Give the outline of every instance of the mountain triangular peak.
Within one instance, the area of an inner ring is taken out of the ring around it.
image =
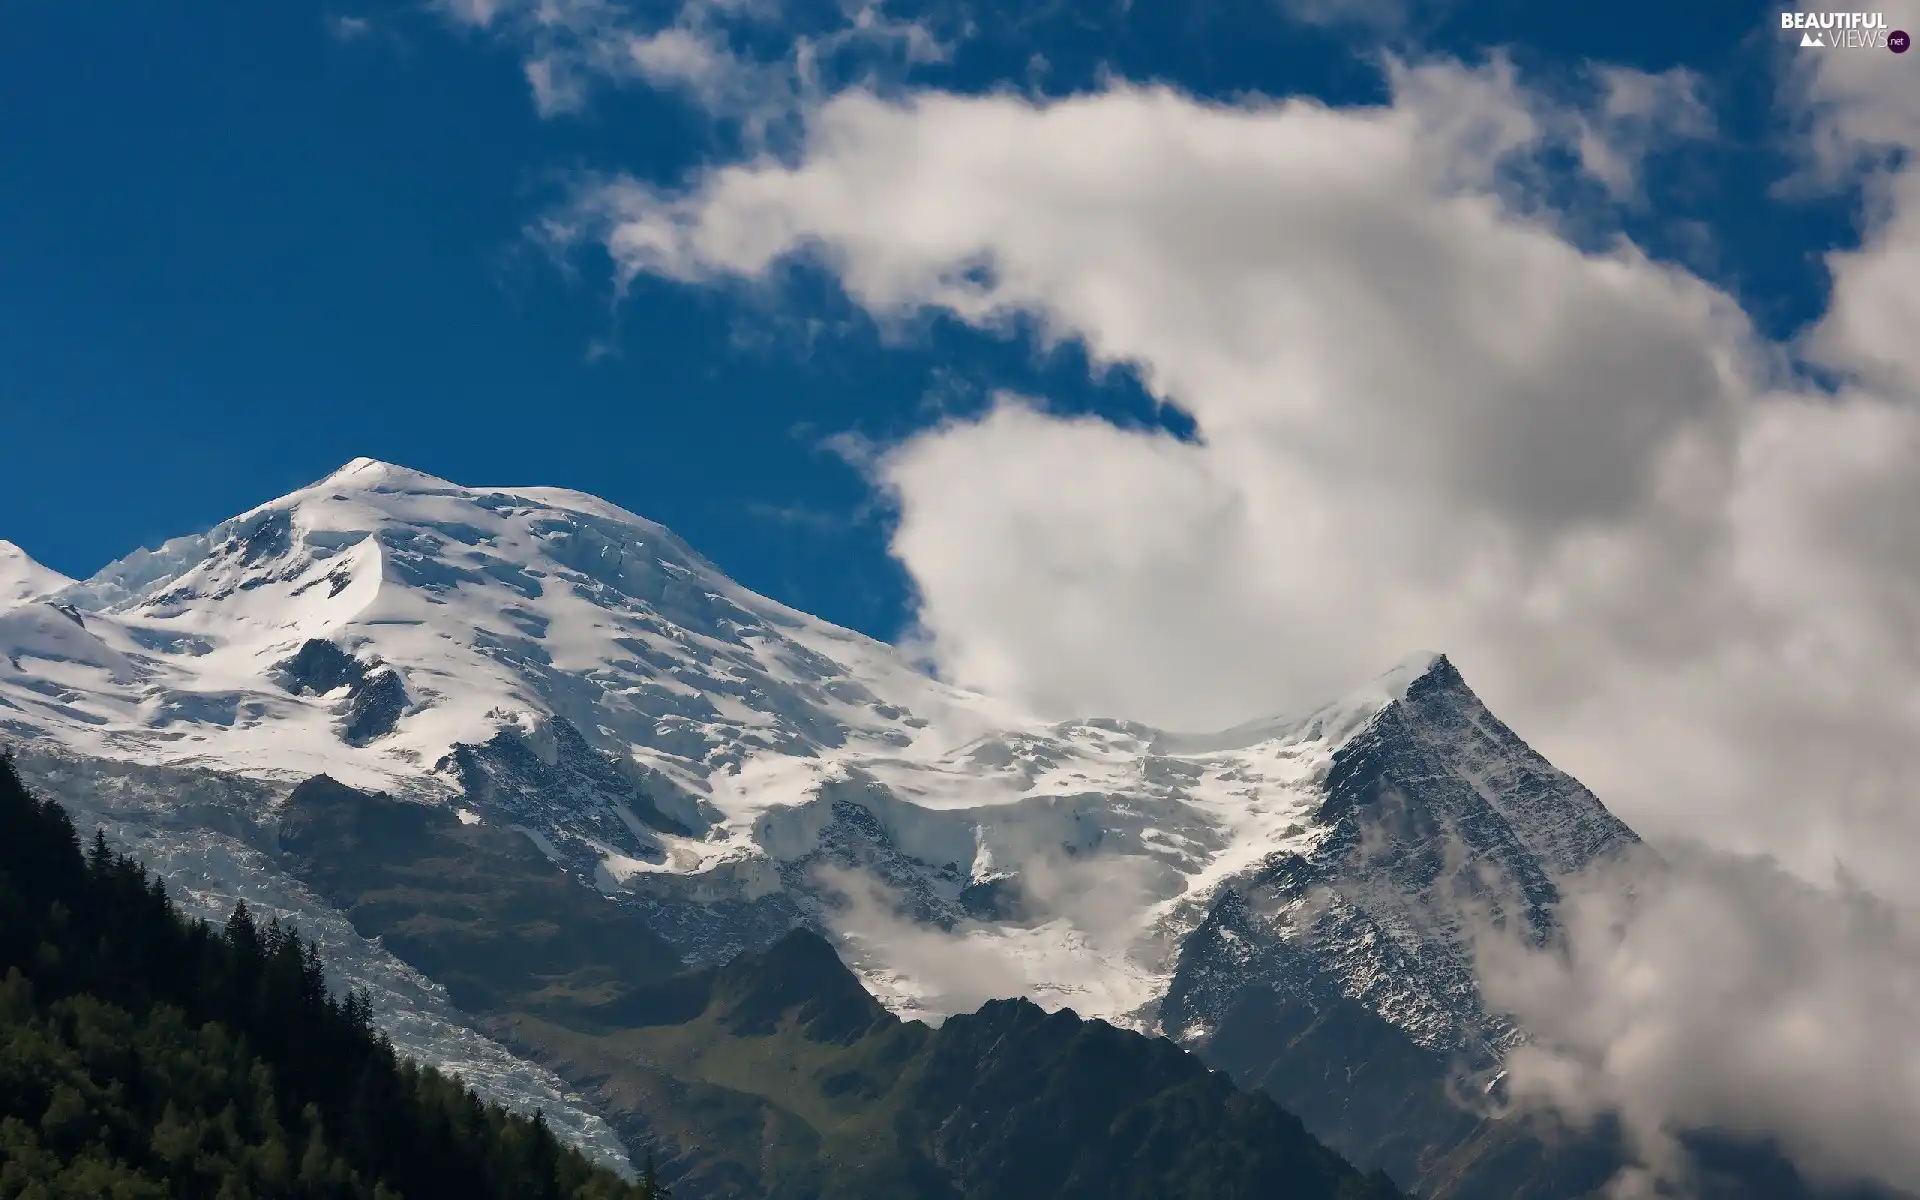
[[[1272,745],[1316,774],[1317,805],[1296,831],[1267,839],[1268,853],[1217,881],[1205,917],[1182,942],[1174,975],[1155,1013],[1163,1031],[1249,1086],[1262,1086],[1302,1113],[1310,1127],[1338,1148],[1414,1180],[1426,1169],[1421,1149],[1459,1136],[1463,1115],[1453,1096],[1490,1078],[1522,1032],[1480,1000],[1473,939],[1489,923],[1542,941],[1555,933],[1561,885],[1568,877],[1632,847],[1638,839],[1592,793],[1538,754],[1492,713],[1445,655],[1421,655],[1385,674]]]
[[[1472,809],[1484,804],[1506,826],[1501,836],[1512,836],[1554,877],[1570,874],[1638,839],[1583,785],[1548,762],[1488,709],[1449,658],[1434,655],[1365,732],[1341,748],[1328,781],[1325,817],[1331,819],[1353,805],[1364,803],[1367,791],[1426,777],[1459,780],[1451,800]]]
[[[1159,733],[1152,744],[1158,753],[1188,755],[1230,752],[1273,741],[1319,740],[1336,747],[1368,724],[1376,715],[1395,702],[1404,699],[1409,689],[1432,677],[1458,679],[1458,673],[1444,654],[1426,651],[1411,654],[1361,686],[1309,712],[1262,718],[1213,733]]]

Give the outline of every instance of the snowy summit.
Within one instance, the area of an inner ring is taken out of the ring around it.
[[[12,542],[0,539],[0,609],[50,594],[70,584],[72,580],[38,563]]]

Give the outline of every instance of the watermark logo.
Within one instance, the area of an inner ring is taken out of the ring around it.
[[[1910,45],[1910,39],[1904,30],[1891,30],[1884,13],[1842,12],[1782,12],[1781,29],[1801,32],[1800,46],[1804,48],[1843,48],[1888,49],[1902,54]]]

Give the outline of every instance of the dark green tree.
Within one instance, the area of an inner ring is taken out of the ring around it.
[[[659,1180],[653,1154],[649,1153],[646,1157],[639,1185],[639,1195],[642,1200],[668,1200],[671,1194],[671,1189]]]
[[[375,1028],[367,995],[332,996],[317,947],[271,916],[264,920],[242,902],[220,929],[178,915],[159,882],[97,833],[84,848],[64,810],[27,793],[9,759],[0,755],[0,1200],[31,1196],[198,1200],[629,1200],[649,1194],[560,1145],[541,1115],[530,1120],[481,1101],[458,1081],[404,1059]]]

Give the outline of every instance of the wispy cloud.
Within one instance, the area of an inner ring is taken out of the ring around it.
[[[1584,169],[1619,200],[1641,201],[1641,166],[1650,155],[1678,145],[1711,137],[1717,127],[1712,110],[1701,97],[1702,81],[1698,75],[1680,67],[1656,74],[1610,65],[1596,71],[1602,100],[1594,110],[1578,114],[1575,142]]]
[[[916,998],[919,1014],[936,1022],[942,1017],[972,1010],[987,1000],[1021,995],[1030,983],[993,941],[967,937],[964,931],[948,931],[923,924],[904,912],[899,897],[869,874],[833,867],[816,869],[816,881],[834,902],[826,917],[830,927],[846,944],[855,963],[863,963],[867,945],[883,947],[883,958],[898,975],[891,983]]]
[[[337,14],[329,16],[326,20],[326,27],[329,33],[335,40],[343,43],[364,39],[373,33],[372,21],[363,17]]]
[[[839,513],[802,504],[778,505],[754,501],[744,506],[744,511],[759,520],[819,536],[832,536],[842,534],[856,524],[861,515]]]
[[[599,88],[639,85],[680,94],[710,116],[738,123],[754,135],[796,114],[810,100],[847,79],[942,59],[949,49],[927,22],[895,18],[874,0],[845,4],[831,21],[801,29],[787,25],[789,15],[775,3],[758,0],[685,0],[663,20],[615,0],[440,0],[443,13],[455,23],[494,36],[519,53],[535,105],[546,116],[579,111]]]
[[[1385,32],[1397,31],[1407,24],[1415,6],[1415,0],[1278,0],[1280,10],[1299,24],[1327,28],[1362,28]]]

